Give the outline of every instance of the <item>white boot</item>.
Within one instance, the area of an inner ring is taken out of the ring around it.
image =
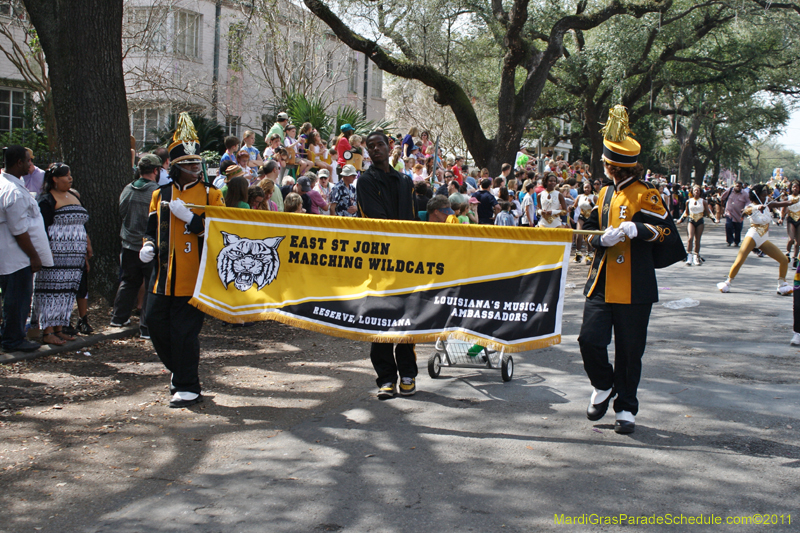
[[[690,252],[687,256],[686,261],[686,265],[688,266],[692,266],[693,262],[693,256]]]
[[[779,279],[778,284],[777,290],[777,294],[786,296],[787,295],[791,295],[793,292],[793,287],[784,280]]]
[[[794,332],[793,331],[793,336],[790,345],[795,346],[800,346],[800,333]]]
[[[730,290],[731,285],[731,281],[732,280],[728,279],[725,281],[717,284],[717,288],[723,293],[728,293]]]
[[[697,253],[694,253],[692,256],[692,265],[695,266],[701,266],[701,262],[699,257]]]

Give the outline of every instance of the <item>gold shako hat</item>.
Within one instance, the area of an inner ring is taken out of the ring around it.
[[[617,105],[609,111],[609,117],[601,131],[604,137],[603,146],[603,160],[608,164],[620,167],[633,167],[637,164],[638,156],[641,151],[641,145],[631,137],[635,134],[629,129],[629,120],[625,106]]]
[[[198,141],[198,137],[192,121],[187,112],[181,112],[178,119],[178,125],[173,136],[173,141],[168,148],[171,164],[185,164],[199,162],[203,161],[200,155],[200,145]]]

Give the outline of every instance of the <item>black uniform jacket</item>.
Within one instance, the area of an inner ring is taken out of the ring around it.
[[[628,238],[611,247],[602,247],[600,235],[591,236],[589,241],[596,250],[584,292],[585,296],[590,297],[596,294],[604,294],[606,303],[625,304],[653,303],[658,301],[658,291],[655,269],[662,268],[684,259],[686,252],[673,220],[665,206],[657,189],[649,183],[633,178],[616,185],[612,184],[605,187],[599,193],[597,202],[583,228],[587,230],[604,230],[609,227],[618,227],[622,222],[629,221],[636,224],[638,234],[633,240]]]
[[[370,218],[402,220],[416,220],[416,203],[414,197],[414,187],[412,179],[391,167],[389,173],[384,172],[373,165],[361,174],[356,184],[358,209],[361,217]]]

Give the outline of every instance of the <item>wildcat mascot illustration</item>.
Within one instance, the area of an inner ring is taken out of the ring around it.
[[[226,289],[232,281],[236,288],[243,292],[247,291],[255,284],[259,290],[274,281],[278,273],[280,262],[277,249],[284,237],[275,237],[259,240],[248,239],[222,231],[224,246],[217,258],[218,275]]]

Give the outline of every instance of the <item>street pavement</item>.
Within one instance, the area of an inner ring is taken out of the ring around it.
[[[69,522],[46,516],[0,525],[0,531],[60,531],[124,533],[165,532],[278,532],[623,531],[630,525],[592,525],[595,520],[626,520],[632,516],[684,522],[678,525],[638,525],[645,531],[796,531],[800,522],[797,493],[800,487],[799,350],[789,345],[792,333],[792,298],[776,295],[777,264],[769,258],[749,257],[728,295],[717,292],[716,283],[723,280],[738,250],[725,246],[723,226],[707,225],[700,268],[678,264],[658,272],[661,303],[654,304],[639,393],[640,410],[632,436],[613,433],[613,412],[597,423],[585,419],[590,390],[576,342],[583,310],[582,282],[587,266],[576,266],[569,278],[578,286],[567,291],[561,345],[514,355],[514,379],[504,384],[498,370],[444,368],[439,379],[427,377],[426,362],[434,346],[418,346],[420,372],[416,396],[379,402],[369,386],[369,364],[360,357],[364,388],[343,404],[325,412],[309,407],[293,425],[279,432],[268,424],[265,408],[242,408],[236,427],[220,433],[196,417],[189,426],[165,421],[154,445],[129,452],[152,474],[102,495],[91,492],[52,495],[51,515],[68,506],[73,509]],[[700,305],[672,310],[661,304],[689,298]],[[686,523],[699,517],[723,522],[713,526]],[[783,227],[771,231],[775,244],[785,244]],[[734,525],[743,519],[758,524],[775,520],[778,525]]]

